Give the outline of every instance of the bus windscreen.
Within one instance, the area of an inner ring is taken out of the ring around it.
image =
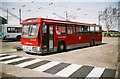
[[[29,25],[24,25],[22,28],[22,37],[27,38],[36,38],[39,30],[39,25],[37,24],[27,24]]]

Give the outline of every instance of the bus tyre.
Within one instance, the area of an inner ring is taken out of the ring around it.
[[[58,51],[60,52],[65,51],[65,44],[61,42],[58,44]]]
[[[25,52],[26,54],[30,54],[30,52]]]
[[[16,39],[19,40],[21,39],[21,36],[17,36]]]
[[[94,46],[94,41],[93,38],[90,42],[90,46]]]

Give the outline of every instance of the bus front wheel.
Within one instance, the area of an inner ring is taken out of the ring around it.
[[[58,45],[58,52],[66,51],[65,50],[65,44],[62,42],[61,41]]]

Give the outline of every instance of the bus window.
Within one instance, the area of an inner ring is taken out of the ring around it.
[[[100,28],[99,27],[95,27],[95,32],[98,33],[100,32]]]
[[[15,31],[18,31],[14,29],[16,28],[8,27],[7,30],[8,33],[18,33]]]
[[[27,24],[29,25],[24,25],[22,28],[22,37],[24,37],[29,38],[27,37],[32,38],[38,37],[37,36],[39,29],[39,25],[37,24]]]
[[[47,31],[46,28],[47,30],[47,25],[43,25],[42,28],[42,33],[47,33]]]
[[[56,25],[56,33],[57,35],[61,35],[61,34],[58,30]]]
[[[75,26],[71,25],[67,25],[67,34],[74,34],[75,32]]]
[[[21,33],[22,31],[22,29],[18,27],[8,27],[7,30],[8,33]]]
[[[90,26],[90,32],[93,33],[94,33],[95,29],[93,26]]]
[[[74,35],[75,33],[75,26],[72,26],[72,29]]]
[[[88,26],[83,26],[83,31],[84,33],[88,33],[89,31],[89,30]]]
[[[73,27],[69,26],[67,28],[67,34],[72,34],[72,28]]]
[[[76,26],[76,33],[81,33],[83,31],[83,27],[81,26]]]
[[[31,33],[30,31],[31,35],[32,36],[36,36],[38,31],[38,26],[36,25],[31,25]]]
[[[56,34],[58,35],[62,34],[66,34],[66,26],[62,24],[60,25],[61,24],[57,25],[56,23]]]
[[[17,33],[21,33],[22,31],[22,29],[20,28],[16,28],[17,32]]]
[[[11,32],[11,28],[7,28],[7,32],[10,33]]]

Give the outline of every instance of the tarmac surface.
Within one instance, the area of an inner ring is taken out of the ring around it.
[[[104,42],[100,45],[99,45],[91,47],[86,47],[69,50],[65,52],[59,53],[53,53],[44,55],[28,54],[22,51],[17,51],[14,49],[12,48],[18,47],[22,46],[21,45],[19,41],[15,42],[5,41],[1,41],[2,49],[0,54],[2,58],[0,58],[0,60],[2,60],[0,64],[1,68],[1,74],[6,77],[6,76],[21,77],[63,77],[72,78],[83,77],[83,78],[88,76],[93,77],[94,77],[93,74],[94,73],[99,70],[99,74],[95,74],[98,75],[95,77],[111,77],[115,76],[116,66],[117,68],[118,54],[118,45],[120,45],[118,41],[118,38],[108,38],[104,37],[102,42]],[[109,71],[109,74],[105,74],[108,73]],[[19,62],[18,60],[19,58]],[[3,54],[5,55],[2,55]]]

